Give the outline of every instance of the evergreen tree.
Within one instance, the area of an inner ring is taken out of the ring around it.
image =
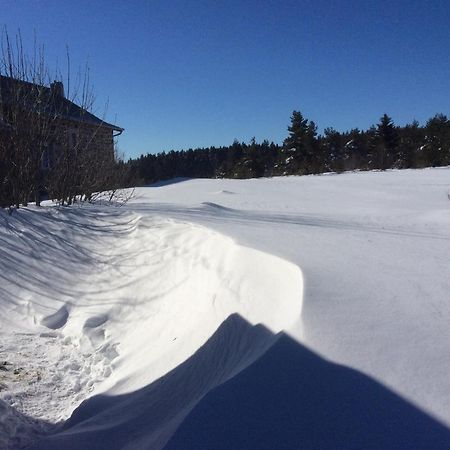
[[[425,143],[422,154],[423,162],[425,166],[440,166],[450,164],[450,122],[446,115],[441,114],[437,114],[427,122],[425,129]]]
[[[130,171],[137,178],[146,183],[177,177],[215,177],[244,178],[281,175],[320,173],[331,170],[339,172],[347,170],[379,168],[384,169],[394,167],[400,168],[434,166],[450,164],[450,121],[444,114],[438,114],[427,122],[426,127],[421,127],[417,121],[402,127],[395,126],[391,118],[386,114],[382,116],[378,124],[365,131],[355,129],[342,133],[332,128],[326,128],[323,136],[318,136],[315,123],[306,119],[299,111],[294,111],[288,129],[289,134],[282,147],[264,140],[260,145],[254,137],[248,145],[235,140],[232,145],[218,148],[214,147],[165,152],[143,156],[138,159],[129,161]]]
[[[353,170],[357,169],[366,170],[369,168],[370,141],[374,133],[374,130],[365,132],[361,131],[357,128],[356,128],[345,134],[344,157],[345,164],[344,165],[345,170]]]
[[[371,142],[371,162],[372,160],[371,168],[386,169],[395,165],[398,161],[398,132],[391,118],[385,113],[381,118],[378,124]]]
[[[293,111],[291,118],[291,124],[288,128],[289,136],[285,139],[283,149],[283,159],[282,164],[284,164],[286,172],[290,174],[304,174],[316,172],[319,165],[317,159],[317,127],[313,121],[309,121],[298,111]]]
[[[326,163],[327,169],[325,170],[330,170],[338,172],[342,172],[345,168],[344,147],[344,142],[343,135],[330,126],[324,130],[324,136],[321,145],[323,149],[324,161]]]
[[[399,148],[398,152],[399,156],[399,163],[398,167],[403,168],[408,168],[417,167],[418,163],[418,156],[421,150],[419,149],[423,148],[425,135],[423,129],[419,125],[418,121],[414,120],[411,124],[407,124],[404,128],[399,129]]]

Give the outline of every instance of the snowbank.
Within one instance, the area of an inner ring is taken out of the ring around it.
[[[27,426],[18,426],[15,420],[2,421],[2,445],[11,448],[25,444],[39,433],[60,431],[55,437],[40,444],[41,448],[79,448],[80,442],[110,449],[111,441],[104,438],[105,433],[123,435],[129,445],[159,447],[163,445],[189,410],[210,390],[250,364],[269,346],[273,336],[255,334],[246,339],[239,329],[221,334],[220,340],[203,350],[204,364],[188,369],[190,376],[177,374],[177,380],[183,379],[181,391],[178,382],[168,391],[151,384],[177,367],[197,351],[230,315],[238,314],[254,325],[262,323],[275,334],[294,322],[301,312],[302,288],[301,272],[295,265],[259,251],[237,245],[229,238],[200,226],[115,209],[83,207],[68,209],[21,210],[11,217],[3,216],[6,227],[2,237],[8,249],[8,258],[1,263],[6,295],[0,303],[5,338],[1,340],[0,351],[11,368],[0,398],[26,416]],[[66,420],[85,399],[93,396],[93,401],[83,403],[61,431],[51,425]],[[147,418],[147,426],[129,437],[129,430],[142,423],[142,416]],[[23,380],[13,373],[20,366],[27,375]],[[212,373],[217,356],[229,352]],[[103,398],[114,398],[114,407],[104,404]],[[127,394],[132,394],[134,406],[130,409]]]
[[[0,373],[9,389],[0,391],[2,445],[24,444],[49,431],[56,433],[35,444],[34,448],[209,448],[450,448],[450,365],[449,352],[450,232],[450,168],[427,169],[249,180],[179,180],[137,190],[135,198],[123,208],[86,208],[25,210],[10,218],[2,214],[0,273],[2,280],[0,318],[3,336],[0,351],[10,363],[7,376]]]

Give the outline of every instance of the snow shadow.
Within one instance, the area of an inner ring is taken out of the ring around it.
[[[55,429],[58,425],[50,423],[46,421],[30,417],[17,410],[2,400],[0,400],[0,448],[3,450],[14,450],[23,449],[29,446],[33,441]]]
[[[81,208],[62,208],[22,209],[9,216],[4,212],[0,212],[0,226],[4,227],[0,236],[0,280],[3,284],[3,308],[7,302],[20,305],[26,297],[31,298],[37,303],[46,297],[62,303],[70,303],[71,299],[79,297],[85,293],[85,289],[76,282],[77,279],[85,279],[88,273],[97,271],[108,259],[108,243],[117,244],[118,238],[128,236],[136,225],[133,218],[112,208],[105,210],[88,207]],[[99,242],[106,243],[99,251]]]
[[[300,449],[407,449],[450,449],[450,430],[373,379],[358,371],[326,360],[291,338],[287,334],[281,333],[275,345],[271,347],[265,355],[236,377],[211,392],[198,404],[176,432],[165,449]]]
[[[399,237],[428,238],[438,240],[449,241],[449,236],[430,232],[425,229],[408,229],[392,226],[372,224],[354,219],[339,220],[331,216],[326,216],[319,214],[282,214],[270,212],[238,209],[231,208],[212,202],[204,202],[198,207],[188,207],[166,203],[158,203],[152,204],[135,202],[132,207],[136,211],[168,215],[179,220],[188,221],[195,221],[201,218],[202,223],[206,222],[213,223],[221,223],[225,220],[232,223],[243,224],[265,223],[270,224],[289,225],[346,231],[368,232]]]
[[[154,183],[144,186],[147,187],[151,187],[149,188],[156,187],[162,187],[187,181],[191,180],[193,178],[183,177],[177,177],[171,179],[158,181]]]
[[[373,379],[360,372],[325,360],[284,333],[275,335],[262,325],[254,326],[235,313],[227,318],[206,343],[186,361],[153,383],[137,391],[117,396],[98,395],[85,401],[66,423],[62,431],[41,441],[31,448],[38,450],[94,448],[97,450],[127,448],[134,449],[298,449],[315,449],[450,448],[450,430]]]

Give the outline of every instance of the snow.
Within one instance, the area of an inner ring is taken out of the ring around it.
[[[429,169],[244,180],[177,180],[137,189],[132,200],[121,208],[101,206],[25,208],[10,216],[1,212],[1,227],[0,361],[8,362],[0,376],[0,448],[68,449],[151,448],[362,448],[447,448],[450,444],[450,360],[449,356],[450,228],[450,168]]]

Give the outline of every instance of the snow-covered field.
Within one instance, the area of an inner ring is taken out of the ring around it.
[[[48,207],[23,209],[10,216],[0,212],[0,448],[67,449],[169,449],[390,448],[450,448],[450,168],[245,180],[178,180],[137,190],[133,199],[125,206]]]

